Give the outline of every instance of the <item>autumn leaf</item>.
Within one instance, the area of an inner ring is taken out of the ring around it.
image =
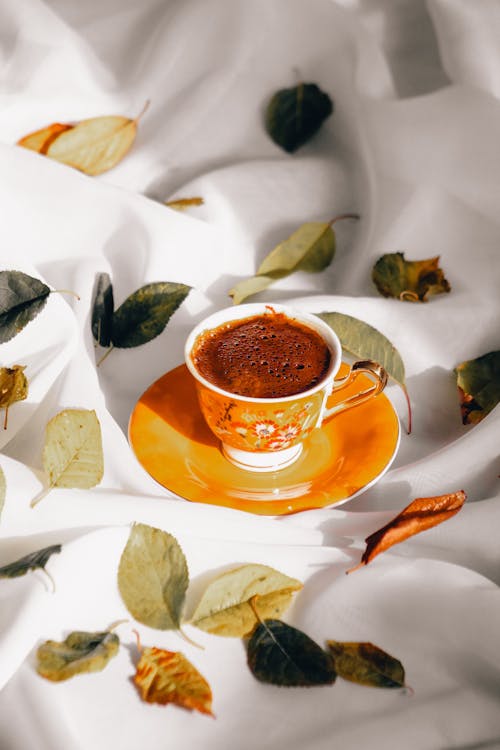
[[[204,204],[204,201],[202,197],[193,197],[189,198],[180,198],[171,200],[165,202],[165,205],[174,210],[183,211],[192,206],[199,206]]]
[[[30,553],[10,563],[0,567],[0,577],[5,578],[13,578],[23,576],[30,570],[41,569],[45,571],[45,567],[52,554],[61,552],[62,546],[59,544],[55,544]]]
[[[113,288],[109,274],[100,272],[97,276],[94,291],[92,305],[91,326],[94,339],[100,346],[105,347],[110,346],[112,337],[112,321],[114,310]]]
[[[42,677],[55,682],[66,680],[78,674],[102,671],[119,650],[119,639],[116,634],[108,631],[98,632],[74,631],[62,642],[50,640],[43,643],[37,650],[37,671]]]
[[[68,409],[60,412],[47,423],[42,458],[43,466],[49,481],[49,486],[31,501],[32,508],[54,487],[78,488],[87,489],[96,486],[102,479],[104,468],[101,431],[99,422],[95,411],[82,409]]]
[[[0,368],[0,408],[5,408],[4,429],[7,429],[8,408],[14,403],[26,399],[28,394],[28,382],[24,374],[25,366],[17,365],[10,367],[4,367]]]
[[[212,715],[212,694],[210,685],[182,653],[169,651],[153,647],[146,647],[142,650],[140,659],[137,665],[134,681],[144,701],[164,705],[171,703],[190,710],[196,710],[205,714]]]
[[[454,371],[457,380],[463,424],[477,424],[500,403],[500,350],[487,353],[477,358],[463,362],[456,367]]]
[[[261,619],[272,617],[279,618],[290,604],[294,593],[302,588],[303,584],[296,579],[291,578],[268,566],[259,564],[248,564],[222,573],[209,584],[190,619],[191,624],[207,632],[222,636],[241,637],[251,633],[258,620],[249,600],[255,597],[255,606]]]
[[[442,270],[439,266],[439,256],[424,260],[414,261],[406,261],[403,253],[397,252],[381,256],[374,265],[372,272],[372,278],[378,290],[383,296],[396,298],[400,300],[425,302],[430,295],[449,292],[451,288]]]
[[[435,526],[450,518],[460,510],[466,499],[466,493],[462,490],[453,493],[427,498],[418,498],[413,501],[399,514],[386,525],[369,536],[365,539],[366,547],[359,564],[346,572],[350,573],[369,563],[378,555],[394,545],[404,541],[412,536]]]
[[[46,154],[48,147],[59,134],[72,128],[72,125],[59,123],[54,123],[44,128],[36,131],[25,136],[18,141],[18,145],[37,152],[41,154]]]
[[[405,686],[405,674],[403,666],[399,661],[378,647],[368,642],[340,642],[332,640],[327,640],[327,647],[333,659],[335,671],[339,677],[363,685],[376,687],[397,688]]]
[[[317,315],[332,328],[339,338],[342,346],[345,350],[361,360],[370,359],[382,365],[393,380],[400,385],[404,393],[408,409],[408,433],[411,433],[412,419],[411,406],[405,380],[405,368],[401,356],[390,340],[375,328],[367,323],[354,317],[337,312],[325,312]]]
[[[313,83],[300,83],[295,86],[278,90],[272,97],[267,105],[265,112],[265,129],[273,141],[288,153],[292,153],[312,138],[318,131],[323,123],[333,113],[333,104],[329,96]]]
[[[264,290],[277,280],[285,277],[296,271],[319,272],[325,269],[331,262],[335,253],[335,234],[332,228],[332,224],[339,220],[347,218],[359,219],[357,214],[345,214],[327,222],[311,222],[303,224],[285,240],[277,245],[264,259],[260,265],[255,276],[237,283],[228,293],[233,299],[234,304],[239,304],[244,300]]]
[[[248,642],[247,657],[250,670],[259,681],[281,686],[307,686],[331,684],[335,681],[336,675],[331,656],[303,632],[277,619],[268,619],[260,623]]]
[[[143,524],[137,523],[132,526],[128,540],[121,556],[118,572],[118,587],[125,605],[134,618],[145,625],[163,630],[179,628],[182,609],[189,580],[188,568],[184,554],[176,539],[168,533],[156,528]]]
[[[6,270],[0,272],[0,344],[8,341],[16,335],[31,321],[38,315],[43,308],[50,293],[50,288],[40,280],[19,271]]]

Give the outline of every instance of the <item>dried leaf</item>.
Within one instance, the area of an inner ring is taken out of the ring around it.
[[[165,205],[175,210],[183,211],[192,206],[199,206],[204,204],[204,201],[202,197],[192,197],[190,198],[180,198],[165,202]]]
[[[331,684],[335,681],[336,675],[331,656],[303,632],[286,624],[280,620],[270,619],[264,621],[257,627],[249,641],[247,655],[249,668],[258,680],[281,686],[306,686]]]
[[[0,577],[7,578],[19,577],[26,574],[28,571],[38,569],[45,569],[45,566],[51,555],[55,553],[60,553],[62,547],[59,543],[41,549],[24,556],[13,562],[0,567]]]
[[[94,339],[101,347],[107,347],[111,345],[112,327],[112,321],[114,310],[113,288],[109,274],[100,272],[97,276],[94,291],[92,306],[92,311],[91,326]]]
[[[5,476],[3,471],[0,466],[0,519],[2,512],[4,506],[6,493],[6,483]]]
[[[195,709],[204,714],[212,715],[212,693],[208,682],[180,652],[172,652],[154,647],[145,647],[141,654],[134,680],[144,701],[164,705],[171,703],[190,710]]]
[[[425,302],[430,295],[448,292],[452,289],[439,266],[439,256],[425,260],[413,261],[406,261],[403,253],[397,252],[381,256],[374,265],[372,272],[372,278],[378,290],[383,296],[396,298],[400,300],[416,301]]]
[[[16,402],[26,399],[28,394],[28,382],[24,374],[25,366],[17,365],[13,365],[13,368],[5,367],[0,368],[0,407],[5,409],[4,429],[7,429],[7,416],[9,406]]]
[[[54,123],[44,128],[36,131],[25,136],[18,141],[18,145],[28,149],[33,150],[41,154],[46,154],[48,148],[58,135],[67,130],[70,130],[73,126],[68,124]]]
[[[376,687],[397,688],[405,686],[405,672],[401,662],[370,642],[340,642],[332,640],[327,640],[327,647],[333,659],[335,671],[339,677],[363,685]]]
[[[292,153],[313,137],[333,111],[333,104],[329,96],[314,83],[300,83],[294,87],[278,90],[269,101],[265,113],[265,127],[272,140],[287,152]]]
[[[102,671],[111,659],[119,652],[119,639],[117,635],[108,631],[96,632],[74,631],[62,642],[48,640],[37,649],[37,671],[42,677],[55,682],[63,681],[79,674]]]
[[[111,343],[116,347],[125,348],[139,346],[152,340],[162,332],[173,314],[189,294],[191,287],[183,284],[168,282],[155,282],[143,286],[128,297],[113,315]]]
[[[249,603],[252,598],[257,597],[254,603],[261,618],[280,617],[288,607],[294,593],[302,588],[303,584],[296,579],[291,578],[268,566],[259,564],[249,564],[228,571],[215,578],[206,589],[190,620],[191,624],[207,632],[222,636],[241,637],[248,635],[254,628],[258,621],[253,608]]]
[[[366,538],[366,548],[358,565],[346,572],[350,573],[369,563],[379,554],[385,551],[392,546],[401,542],[412,536],[435,526],[450,518],[460,510],[466,499],[466,493],[461,490],[456,492],[439,496],[415,499],[394,518],[389,523]]]
[[[131,529],[129,538],[120,559],[118,574],[118,584],[121,596],[127,608],[135,619],[146,625],[163,630],[179,628],[182,609],[189,580],[188,569],[184,554],[176,539],[168,533],[156,528],[143,524],[134,524]]]
[[[0,271],[0,343],[5,343],[16,335],[32,320],[37,316],[44,306],[51,290],[48,286],[39,280],[19,271]]]
[[[330,222],[311,222],[303,224],[285,240],[277,245],[264,259],[260,265],[255,276],[238,283],[230,290],[229,294],[233,299],[234,304],[239,304],[244,300],[265,289],[278,279],[283,278],[296,271],[320,272],[330,265],[335,253],[335,234],[331,225],[337,221],[346,218],[360,218],[355,214],[345,214],[334,219]]]
[[[463,362],[455,368],[454,372],[456,376],[460,400],[462,418],[463,424],[478,424],[500,401],[500,350],[490,352],[475,359]]]
[[[360,360],[369,359],[374,360],[383,366],[391,378],[400,385],[406,398],[408,409],[408,432],[411,433],[411,407],[405,381],[405,367],[400,354],[390,341],[374,327],[363,321],[348,315],[336,312],[325,312],[317,315],[334,330],[339,338],[343,348]]]

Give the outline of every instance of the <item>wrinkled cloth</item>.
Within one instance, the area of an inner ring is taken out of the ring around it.
[[[148,737],[149,747],[203,748],[375,748],[433,750],[500,746],[500,548],[496,537],[500,521],[499,408],[474,427],[462,425],[453,369],[461,362],[500,348],[500,231],[498,213],[500,101],[499,7],[495,0],[378,0],[253,0],[169,0],[74,2],[59,0],[4,0],[0,8],[0,142],[1,268],[21,270],[79,295],[51,294],[42,313],[1,349],[1,365],[25,364],[30,386],[29,399],[11,407],[8,428],[0,436],[0,464],[6,479],[6,499],[0,518],[0,565],[52,543],[63,548],[46,563],[56,589],[38,572],[0,583],[0,747],[4,750],[129,750]],[[414,416],[411,435],[403,395],[395,383],[386,390],[402,424],[401,446],[389,471],[361,495],[342,505],[278,518],[254,516],[227,508],[187,502],[155,483],[136,460],[127,440],[128,417],[142,392],[163,373],[182,362],[185,336],[205,315],[230,304],[228,289],[254,271],[269,250],[305,221],[325,221],[346,212],[360,213],[360,221],[336,224],[337,251],[331,266],[319,274],[297,273],[278,281],[255,299],[284,302],[310,312],[339,311],[365,320],[389,337],[403,358]],[[132,522],[145,522],[175,534],[185,552],[193,586],[186,609],[211,575],[236,563],[261,561],[305,582],[284,619],[317,640],[371,641],[404,663],[408,690],[377,690],[339,680],[331,687],[287,690],[257,683],[248,670],[241,640],[213,637],[187,626],[200,651],[173,632],[138,626],[143,644],[183,651],[212,684],[215,721],[174,708],[143,705],[130,683],[135,655],[132,622],[118,626],[124,648],[103,673],[52,685],[35,674],[35,650],[44,639],[62,640],[71,629],[101,630],[129,615],[116,588],[116,568]],[[90,326],[93,287],[98,272],[111,274],[116,306],[142,284],[159,280],[186,283],[193,288],[160,337],[135,349],[115,349],[99,366]],[[94,178],[14,145],[22,136],[52,122],[71,122],[108,113],[135,117],[149,100],[131,152],[111,171]],[[62,408],[94,408],[102,428],[105,472],[100,486],[90,490],[53,489],[34,509],[29,504],[44,486],[41,456],[46,422]],[[272,143],[261,123],[269,95],[299,80],[315,82],[332,96],[335,110],[312,141],[291,156]],[[359,559],[366,538],[415,498],[460,490],[467,492],[465,508],[447,522],[392,548],[363,569],[344,575]],[[371,280],[371,268],[379,255],[399,251],[414,260],[438,255],[452,291],[418,305],[380,297]],[[163,205],[168,199],[200,195],[205,203],[180,214]]]

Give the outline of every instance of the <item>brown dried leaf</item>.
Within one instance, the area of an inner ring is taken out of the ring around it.
[[[366,548],[362,556],[360,563],[346,572],[350,573],[367,564],[380,553],[414,535],[439,524],[456,514],[462,507],[466,499],[466,493],[462,490],[457,492],[428,498],[417,498],[386,525],[366,538]]]
[[[15,365],[12,368],[4,367],[0,368],[0,407],[5,409],[4,429],[7,429],[7,421],[8,409],[11,404],[26,399],[28,394],[28,382],[24,374],[25,366]]]

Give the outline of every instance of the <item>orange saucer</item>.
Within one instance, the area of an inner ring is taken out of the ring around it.
[[[300,456],[292,466],[275,472],[257,474],[234,467],[222,454],[217,439],[210,431],[199,410],[194,381],[184,364],[163,375],[141,395],[131,415],[129,426],[129,439],[136,456],[145,470],[164,487],[187,500],[218,505],[265,515],[278,515],[333,505],[351,498],[368,488],[386,472],[395,457],[398,448],[400,435],[399,420],[389,399],[383,393],[364,404],[337,415],[313,432],[305,442]],[[372,382],[361,375],[349,390],[354,393]],[[346,387],[341,394],[342,399],[351,394]],[[328,406],[335,404],[336,396],[331,396]]]

